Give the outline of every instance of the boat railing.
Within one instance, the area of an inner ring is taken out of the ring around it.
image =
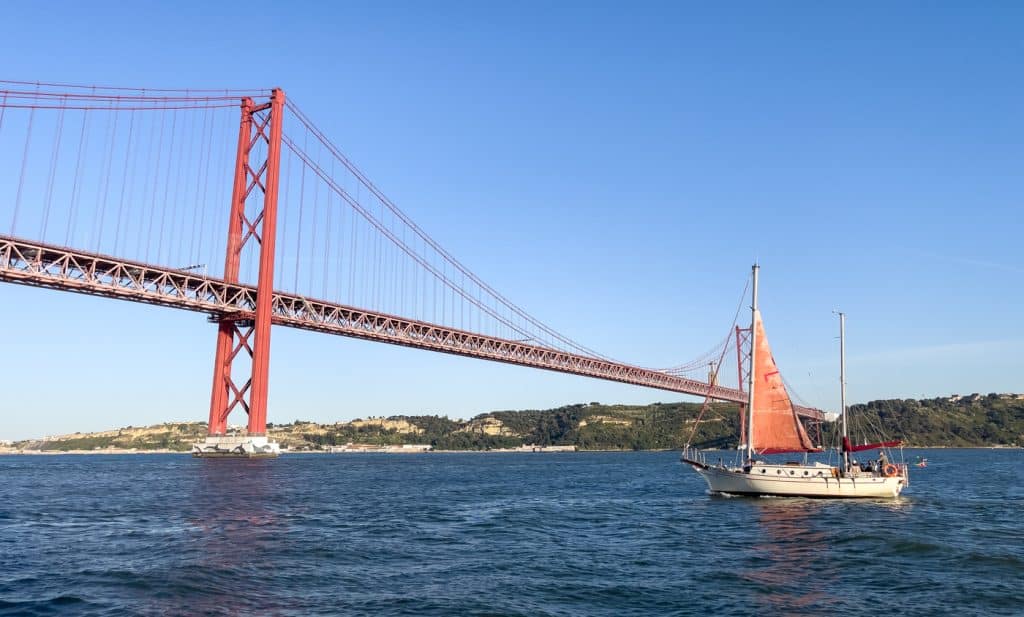
[[[682,448],[681,459],[683,461],[691,461],[699,463],[702,465],[707,465],[704,452],[703,451],[688,445],[687,445]]]

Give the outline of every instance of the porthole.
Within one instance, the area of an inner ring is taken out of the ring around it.
[[[765,474],[766,472],[765,468],[764,470],[763,468],[761,471],[762,474]]]
[[[809,472],[808,471],[804,471],[803,474],[804,476],[808,476],[809,474]]]
[[[791,470],[790,469],[789,473],[791,476],[795,474],[795,472]]]
[[[777,470],[777,474],[781,474],[782,472],[781,470]]]

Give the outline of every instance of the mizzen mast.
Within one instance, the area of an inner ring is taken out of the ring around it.
[[[846,446],[849,442],[848,437],[846,390],[845,363],[845,313],[841,312],[837,312],[839,317],[840,329],[840,353],[841,357],[840,368],[841,398],[842,445],[841,445],[844,473],[849,470],[849,453]]]

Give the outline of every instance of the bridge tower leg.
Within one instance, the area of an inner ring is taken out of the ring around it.
[[[239,283],[242,252],[246,248],[258,255],[257,291],[253,311],[240,314],[222,314],[210,319],[218,324],[218,329],[207,440],[192,449],[195,456],[276,456],[279,447],[266,439],[266,426],[277,209],[283,112],[285,92],[276,88],[267,103],[257,105],[249,97],[242,99],[241,112],[228,231],[224,278],[227,283]],[[227,417],[239,406],[248,413],[247,435],[227,436]],[[243,367],[243,354],[252,358],[247,367]],[[264,161],[254,160],[262,154],[266,157]]]
[[[738,388],[742,393],[744,390],[744,384],[749,375],[749,363],[745,368],[745,349],[750,346],[750,336],[751,328],[742,328],[735,326],[737,360],[738,378]],[[739,407],[739,421],[741,441],[747,435],[746,428],[746,405],[740,402]]]

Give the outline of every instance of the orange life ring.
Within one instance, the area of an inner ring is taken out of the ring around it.
[[[883,469],[883,475],[887,477],[891,477],[896,476],[898,471],[897,467],[893,464],[887,464]]]

